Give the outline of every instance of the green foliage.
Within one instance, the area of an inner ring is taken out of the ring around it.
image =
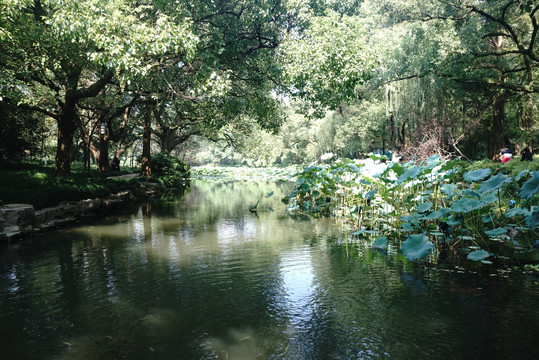
[[[527,205],[537,200],[536,172],[521,172],[513,177],[499,172],[486,179],[492,169],[475,169],[471,171],[460,167],[463,163],[452,161],[445,161],[438,157],[432,157],[421,163],[410,162],[405,164],[375,162],[371,159],[362,160],[336,159],[326,156],[323,164],[314,163],[296,174],[297,179],[295,189],[286,200],[291,207],[296,207],[306,213],[322,213],[342,219],[360,230],[356,234],[367,234],[363,222],[376,233],[389,238],[399,238],[401,234],[422,232],[439,238],[443,242],[461,243],[465,249],[467,243],[488,245],[492,242],[499,242],[515,235],[513,228],[518,226],[520,239],[532,239],[537,235],[535,230],[539,220],[539,207]],[[421,239],[412,236],[410,244],[425,244],[423,234]],[[513,199],[506,193],[513,194],[515,186],[524,196]],[[419,258],[416,247],[409,258]],[[453,182],[464,177],[468,182]],[[510,247],[504,251],[514,250]]]
[[[189,166],[182,160],[167,154],[160,153],[152,156],[151,162],[152,166],[152,172],[157,175],[179,175],[185,177],[189,177]]]
[[[77,201],[92,198],[104,197],[114,193],[127,190],[138,183],[138,179],[123,180],[119,179],[110,179],[94,170],[87,172],[82,168],[67,177],[61,177],[54,175],[54,169],[50,166],[45,166],[35,163],[20,163],[4,167],[0,172],[0,192],[2,196],[2,205],[12,203],[20,203],[31,204],[38,209],[57,205],[63,201]]]

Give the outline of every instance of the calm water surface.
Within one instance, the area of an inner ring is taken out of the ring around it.
[[[0,252],[0,355],[2,359],[524,359],[539,358],[539,278],[517,272],[469,272],[453,268],[435,269],[409,264],[391,251],[383,255],[359,243],[341,226],[326,220],[310,220],[286,216],[280,198],[289,190],[285,184],[240,182],[216,184],[197,181],[179,200],[145,206],[102,220],[98,223],[48,234],[5,247]],[[258,213],[251,213],[248,208],[258,200]]]

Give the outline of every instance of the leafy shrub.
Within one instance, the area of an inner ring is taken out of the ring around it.
[[[157,175],[180,175],[183,177],[189,176],[189,167],[186,163],[179,159],[175,157],[165,154],[158,154],[153,156],[151,160],[153,173]]]

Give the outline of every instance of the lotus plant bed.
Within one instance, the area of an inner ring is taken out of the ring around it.
[[[378,250],[397,249],[409,261],[424,260],[434,262],[446,260],[487,264],[498,263],[533,262],[539,260],[539,200],[539,172],[536,162],[527,162],[517,174],[497,166],[473,169],[468,164],[458,160],[444,160],[439,156],[433,156],[422,162],[397,163],[393,162],[382,162],[376,155],[364,160],[332,159],[332,154],[321,157],[324,162],[312,164],[295,174],[296,182],[295,189],[282,201],[288,204],[287,211],[315,216],[332,216],[346,223],[351,229],[352,238],[365,241]]]

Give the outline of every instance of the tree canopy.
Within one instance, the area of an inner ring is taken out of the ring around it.
[[[181,154],[181,150],[212,146],[203,139],[233,147],[266,163],[307,161],[329,151],[348,156],[361,156],[363,152],[393,150],[408,158],[438,154],[471,158],[484,157],[495,159],[502,147],[509,144],[515,151],[538,142],[537,82],[539,61],[537,50],[539,6],[530,0],[485,1],[459,0],[307,0],[204,0],[200,1],[64,0],[0,0],[0,100],[5,122],[27,129],[18,134],[28,140],[9,143],[16,151],[2,150],[2,159],[46,152],[52,118],[56,126],[55,157],[57,174],[69,173],[72,161],[83,156],[87,163],[93,157],[102,171],[108,171],[110,157],[145,152],[143,159],[156,152]],[[32,117],[42,125],[30,127]]]

